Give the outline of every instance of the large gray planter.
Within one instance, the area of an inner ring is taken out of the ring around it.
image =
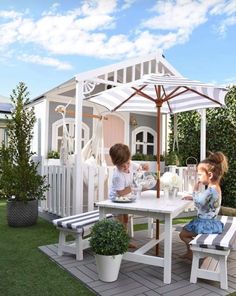
[[[7,218],[8,224],[9,226],[18,227],[30,226],[36,224],[38,216],[38,200],[31,200],[26,202],[22,201],[8,200],[7,203]]]

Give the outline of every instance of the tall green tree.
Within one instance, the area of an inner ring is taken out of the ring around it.
[[[33,108],[26,107],[29,102],[29,94],[27,90],[27,86],[21,81],[14,90],[10,98],[13,104],[13,108],[7,125],[8,137],[8,142],[7,146],[3,144],[0,150],[0,191],[2,197],[10,198],[14,197],[15,200],[24,201],[43,198],[43,194],[47,189],[45,177],[38,174],[37,170],[38,164],[32,160],[33,153],[31,150],[31,143],[33,136],[33,130],[36,119]]]

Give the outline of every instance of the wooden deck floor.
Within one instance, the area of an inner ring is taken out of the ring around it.
[[[200,296],[207,295],[205,296],[226,295],[236,292],[236,252],[232,252],[228,260],[228,275],[229,287],[228,291],[221,290],[218,282],[203,280],[199,279],[197,284],[192,284],[189,282],[191,266],[191,262],[181,259],[180,256],[184,253],[185,249],[183,244],[179,239],[177,230],[173,234],[173,250],[172,273],[172,283],[168,285],[163,283],[163,268],[122,260],[122,262],[118,280],[112,283],[105,283],[99,280],[96,269],[95,260],[91,250],[87,249],[84,253],[84,259],[82,262],[76,261],[74,255],[65,255],[60,258],[57,254],[57,245],[40,246],[39,249],[47,255],[52,260],[82,282],[97,295],[106,296],[156,296],[160,295],[169,296],[178,296],[183,295]],[[133,241],[138,245],[143,243],[147,236],[146,231],[135,232],[135,238]],[[160,252],[163,253],[163,245],[160,243]]]

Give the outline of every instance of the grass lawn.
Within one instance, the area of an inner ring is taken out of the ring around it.
[[[81,283],[58,266],[39,250],[38,246],[46,245],[58,242],[58,230],[49,222],[39,218],[37,225],[29,227],[14,228],[7,225],[6,216],[6,201],[0,201],[0,276],[1,280],[0,289],[0,295],[7,296],[71,296],[76,295],[90,296],[95,294],[89,290]],[[140,230],[147,229],[147,224],[135,225],[135,230]],[[189,219],[179,220],[175,223],[186,223]]]
[[[173,225],[178,224],[185,224],[189,222],[193,217],[188,217],[184,218],[177,218],[173,220]],[[134,225],[134,231],[147,230],[148,228],[148,224],[146,223],[142,223],[144,224],[138,224]],[[163,223],[161,220],[160,223]]]
[[[5,296],[68,296],[79,295],[88,296],[95,295],[82,284],[54,263],[46,256],[38,250],[38,246],[52,244],[58,242],[58,232],[52,224],[39,218],[37,225],[23,228],[15,228],[7,226],[6,217],[6,203],[0,200],[0,276],[1,280],[0,287],[0,295]]]

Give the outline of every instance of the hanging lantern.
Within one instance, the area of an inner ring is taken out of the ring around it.
[[[186,191],[192,193],[193,191],[194,185],[196,184],[197,180],[197,166],[198,162],[196,158],[191,156],[186,159],[186,164],[187,168],[184,171],[184,191]]]

